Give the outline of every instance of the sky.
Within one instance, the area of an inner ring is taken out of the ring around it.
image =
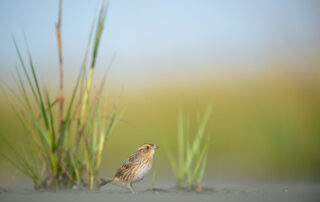
[[[116,56],[112,69],[113,78],[122,79],[152,78],[157,76],[170,77],[177,75],[203,76],[212,70],[223,69],[229,67],[238,68],[239,72],[243,70],[256,71],[280,60],[289,62],[300,68],[306,68],[310,62],[316,59],[319,54],[320,42],[320,10],[318,1],[292,0],[270,0],[242,1],[230,0],[226,1],[200,0],[111,0],[100,47],[98,55],[97,72],[104,72],[115,52]],[[55,32],[58,10],[58,0],[0,0],[0,70],[2,79],[13,73],[18,60],[11,37],[15,36],[25,58],[24,32],[27,37],[36,67],[44,79],[51,79],[58,74],[58,58]],[[86,46],[92,20],[97,16],[100,0],[64,0],[63,4],[62,25],[62,44],[66,79],[75,74],[81,65]]]

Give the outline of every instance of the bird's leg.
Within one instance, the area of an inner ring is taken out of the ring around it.
[[[135,193],[135,191],[132,185],[132,183],[127,183],[128,187],[131,192],[131,193]]]

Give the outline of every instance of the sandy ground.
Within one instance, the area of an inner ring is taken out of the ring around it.
[[[31,185],[8,186],[0,185],[0,201],[7,202],[15,201],[32,202],[51,202],[55,201],[64,202],[88,202],[111,201],[138,201],[136,202],[150,201],[154,202],[159,201],[176,201],[180,202],[197,201],[206,201],[229,202],[237,201],[238,202],[269,202],[286,202],[284,201],[293,202],[306,202],[311,201],[316,202],[320,202],[320,183],[302,182],[295,182],[285,183],[281,182],[263,183],[226,182],[222,183],[205,183],[204,186],[209,188],[206,192],[200,193],[180,191],[170,188],[173,187],[165,182],[157,182],[156,187],[158,191],[149,191],[150,183],[146,182],[141,182],[135,186],[137,192],[133,195],[127,190],[118,186],[110,185],[105,186],[99,191],[92,192],[68,191],[63,191],[51,192],[43,191],[41,192],[33,190]]]

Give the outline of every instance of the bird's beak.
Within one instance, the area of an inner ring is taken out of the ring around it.
[[[159,147],[160,146],[154,145],[153,149],[158,149]]]

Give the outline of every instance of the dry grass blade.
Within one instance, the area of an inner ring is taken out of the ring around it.
[[[61,24],[62,6],[62,0],[59,0],[59,6],[58,17],[58,21],[56,25],[56,32],[58,49],[59,57],[59,120],[60,118],[59,125],[59,130],[61,134],[61,132],[63,121],[63,85],[63,62],[62,51],[61,32]]]

